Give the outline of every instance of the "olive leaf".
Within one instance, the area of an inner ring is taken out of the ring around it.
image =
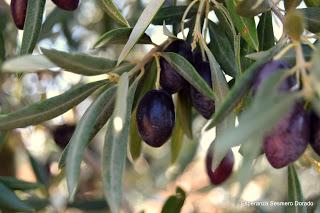
[[[18,198],[7,186],[0,182],[0,209],[5,210],[15,211],[22,212],[32,212],[33,210],[33,208],[28,205]]]
[[[118,61],[117,65],[118,65],[126,58],[130,51],[139,39],[151,22],[153,18],[156,14],[165,0],[152,0],[146,7],[143,11],[133,29],[125,46],[122,50],[118,59]]]
[[[184,131],[183,133],[182,126],[180,120],[181,120],[178,116],[180,115],[178,114],[177,113],[176,118],[177,116],[174,128],[172,134],[170,143],[171,147],[170,152],[171,150],[171,164],[177,163],[176,162],[177,160],[182,148],[184,136]]]
[[[116,64],[116,62],[108,59],[99,57],[91,56],[86,54],[78,53],[69,53],[56,50],[52,49],[47,49],[41,48],[43,54],[51,61],[58,66],[68,71],[83,75],[96,75],[105,74],[113,70]]]
[[[130,155],[133,161],[137,160],[139,157],[141,153],[142,149],[142,140],[139,135],[138,130],[136,118],[136,109],[132,114],[131,116],[130,129],[129,141]]]
[[[178,54],[171,52],[162,52],[158,54],[165,59],[179,74],[193,86],[201,93],[206,96],[212,100],[216,99],[215,98],[215,94],[205,81],[198,73],[189,61],[183,57]]]
[[[255,16],[263,12],[270,10],[271,6],[268,1],[269,0],[243,0],[238,2],[236,9],[237,13],[242,16],[251,17]]]
[[[84,153],[86,148],[93,136],[92,133],[95,132],[95,126],[97,122],[101,116],[106,116],[103,112],[104,107],[109,104],[115,91],[115,87],[111,84],[104,86],[104,90],[86,111],[79,122],[69,143],[68,148],[66,159],[66,175],[68,190],[70,194],[70,200],[74,201],[74,198],[79,181],[80,173],[80,168]],[[109,113],[110,118],[111,113]]]
[[[119,212],[122,199],[122,183],[126,160],[127,150],[132,107],[133,101],[138,83],[142,75],[139,75],[129,88],[129,83],[128,74],[124,73],[120,78],[118,85],[115,107],[115,109],[110,120],[109,120],[103,149],[102,162],[102,175],[106,199],[112,212]]]
[[[187,6],[167,6],[160,8],[160,9],[155,16],[152,21],[152,24],[157,25],[163,25],[163,22],[166,22],[166,24],[170,24],[168,25],[179,23],[181,20],[185,11],[187,8]],[[197,13],[197,9],[194,5],[190,10],[186,18],[188,19],[195,15]]]
[[[318,0],[304,0],[305,4],[309,7],[320,7],[320,1]]]
[[[180,212],[182,208],[186,198],[186,194],[182,188],[178,187],[177,186],[176,193],[176,194],[169,197],[166,201],[162,209],[161,213],[176,213]]]
[[[4,42],[3,33],[4,32],[0,31],[0,66],[1,66],[5,59],[6,52],[5,51],[5,46]]]
[[[57,66],[45,57],[46,56],[40,55],[25,55],[14,58],[5,61],[2,66],[1,69],[2,72],[15,73],[30,73],[51,69]]]
[[[12,190],[20,190],[24,191],[27,190],[31,190],[43,187],[43,185],[39,183],[33,183],[20,180],[17,179],[13,177],[3,176],[1,176],[0,179],[0,183],[4,184],[5,185]]]
[[[178,92],[175,107],[176,105],[176,113],[177,119],[175,120],[179,120],[179,122],[184,133],[187,137],[191,139],[193,138],[192,131],[192,106],[191,99],[189,95],[189,90],[187,89],[182,89],[182,90]]]
[[[304,200],[298,176],[296,171],[294,165],[289,165],[288,168],[288,202],[293,202],[294,204],[297,200],[299,202],[303,202]],[[286,212],[293,212],[306,213],[307,211],[307,207],[302,205],[295,205],[291,206],[290,205],[286,206]]]
[[[20,55],[24,55],[30,53],[32,53],[38,40],[41,29],[43,14],[45,6],[46,0],[28,0],[27,12],[26,17],[22,41],[20,53]]]
[[[93,47],[93,48],[97,48],[105,46],[112,44],[122,44],[126,43],[131,33],[133,28],[125,27],[123,28],[121,28],[113,29],[107,32],[98,38]],[[137,42],[137,43],[144,44],[153,44],[150,37],[146,34],[144,33],[139,39]]]
[[[236,0],[230,0],[225,2],[226,4],[232,20],[236,28],[244,39],[251,47],[257,51],[259,50],[259,44],[255,22],[253,18],[241,17],[237,14],[236,9]]]
[[[39,182],[46,185],[48,184],[49,176],[48,172],[45,168],[45,166],[32,156],[30,152],[28,151],[27,150],[27,154],[33,171],[36,177]]]
[[[310,32],[315,33],[320,33],[320,7],[318,6],[319,7],[314,7],[298,9],[296,10],[302,12],[304,15],[304,20],[306,23],[306,27]]]
[[[66,92],[62,94],[46,100],[25,107],[17,111],[8,114],[0,115],[0,130],[6,130],[18,128],[22,128],[30,125],[34,125],[51,119],[57,116],[62,114],[77,105],[85,99],[106,82],[103,80],[99,81],[90,83],[83,85],[79,85],[72,88]]]
[[[114,20],[118,23],[123,26],[130,27],[130,25],[127,20],[123,17],[121,13],[116,6],[113,1],[114,0],[101,0],[101,2],[103,6],[104,11]]]
[[[275,43],[274,33],[273,31],[272,16],[271,12],[266,12],[261,15],[259,23],[257,29],[258,30],[259,46],[260,50],[267,50],[273,47]]]

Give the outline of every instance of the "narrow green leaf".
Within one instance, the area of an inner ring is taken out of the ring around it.
[[[259,23],[257,29],[258,31],[259,45],[261,51],[267,50],[273,47],[275,43],[273,28],[272,20],[272,16],[271,12],[266,12],[261,15]]]
[[[122,198],[122,183],[126,160],[127,152],[126,154],[129,134],[130,120],[131,113],[132,109],[132,105],[138,83],[141,77],[140,74],[128,89],[129,82],[128,78],[128,74],[124,73],[120,78],[117,91],[117,96],[115,106],[115,110],[108,124],[108,130],[106,134],[103,151],[102,160],[102,174],[106,199],[109,205],[112,212],[119,212],[121,204]]]
[[[30,73],[51,69],[57,66],[45,57],[46,56],[40,55],[24,55],[18,57],[7,60],[3,64],[2,69],[1,67],[2,72],[17,73]]]
[[[119,24],[126,27],[130,27],[130,25],[127,20],[123,17],[121,13],[116,6],[113,1],[114,0],[101,0],[101,2],[103,6],[104,11],[115,21]]]
[[[89,75],[87,76],[94,75],[105,74],[113,70],[117,62],[104,58],[91,56],[86,54],[78,53],[69,53],[56,50],[52,49],[46,49],[42,48],[41,50],[47,58],[55,64],[64,69],[68,71],[83,75]]]
[[[230,0],[225,2],[226,4],[232,20],[235,25],[235,26],[240,33],[241,35],[251,47],[257,51],[259,50],[259,43],[255,23],[253,18],[248,18],[239,16],[236,11],[236,0]]]
[[[36,159],[32,156],[30,152],[27,152],[29,160],[31,164],[32,169],[36,177],[39,182],[46,185],[48,184],[49,176],[49,175],[43,164],[42,164]]]
[[[179,74],[193,86],[200,92],[204,95],[213,100],[215,99],[215,95],[212,90],[205,81],[198,73],[195,69],[190,62],[183,57],[178,54],[170,52],[163,52],[158,54],[162,57],[179,73]]]
[[[41,29],[43,14],[45,6],[46,0],[28,0],[27,12],[26,17],[24,28],[23,37],[21,46],[20,55],[24,55],[30,53],[32,53],[36,45]]]
[[[171,25],[176,23],[180,23],[184,13],[187,8],[187,6],[168,6],[160,8],[160,9],[155,16],[152,21],[152,24],[157,25],[162,25],[164,21],[165,23]],[[186,18],[188,19],[195,15],[197,13],[197,9],[194,5],[190,10]]]
[[[294,165],[289,165],[288,168],[288,202],[292,202],[295,204],[296,201],[301,202],[305,201],[304,200],[303,195],[301,189],[300,182],[296,171]],[[308,211],[307,210],[306,206],[300,205],[296,205],[290,206],[290,205],[286,207],[286,212],[295,213],[305,213]]]
[[[320,7],[320,0],[304,0],[305,4],[309,7]]]
[[[70,199],[73,200],[78,186],[80,175],[80,170],[81,164],[85,150],[87,146],[92,138],[92,133],[95,132],[94,128],[100,116],[106,116],[101,114],[105,106],[109,104],[109,102],[112,98],[116,87],[112,87],[111,85],[105,85],[105,90],[91,105],[86,111],[84,115],[81,118],[69,143],[68,150],[66,158],[66,175],[68,190],[70,194]]]
[[[180,120],[178,116],[180,114],[177,114],[177,116],[174,129],[172,135],[170,143],[171,147],[170,152],[171,150],[171,164],[175,164],[178,158],[182,148],[183,143],[184,133],[181,126]]]
[[[83,85],[79,85],[72,88],[66,92],[60,95],[25,107],[15,112],[3,115],[0,116],[0,130],[7,130],[17,128],[22,128],[31,125],[39,124],[40,123],[53,118],[64,113],[70,109],[77,105],[85,99],[106,82],[103,80],[101,81],[94,82]]]
[[[130,51],[139,39],[151,22],[153,18],[156,14],[165,0],[152,0],[146,7],[143,11],[138,20],[131,33],[129,38],[118,59],[118,65],[126,58]]]
[[[0,209],[5,210],[15,211],[22,212],[32,212],[33,210],[30,206],[26,204],[21,200],[8,188],[2,183],[0,183]]]
[[[187,137],[191,139],[193,138],[192,131],[192,105],[191,100],[188,89],[182,89],[182,90],[178,92],[176,102],[176,111],[177,119],[175,120],[179,120],[179,122],[183,131]]]
[[[20,180],[17,179],[13,177],[6,177],[2,176],[1,178],[0,176],[0,182],[2,183],[12,190],[23,190],[21,191],[36,189],[42,187],[43,187],[43,185],[39,183],[33,183]]]
[[[100,36],[94,45],[93,48],[98,48],[103,46],[107,46],[111,44],[124,44],[127,42],[130,35],[133,29],[134,28],[130,28],[126,27],[125,28],[121,28],[113,29]],[[137,42],[137,43],[142,44],[153,44],[150,37],[146,34],[144,33],[139,39]]]
[[[320,33],[320,7],[308,7],[310,8],[296,9],[299,11],[303,13],[304,15],[304,19],[306,23],[307,30],[308,30],[313,33]]]
[[[136,117],[136,110],[132,113],[131,117],[130,128],[129,142],[130,154],[133,161],[137,160],[140,157],[142,149],[142,140],[139,135],[137,126]]]
[[[282,46],[283,45],[279,45],[272,49],[258,61],[252,64],[236,82],[234,86],[233,86],[225,100],[221,106],[217,109],[215,113],[212,121],[211,121],[206,129],[209,129],[215,126],[216,124],[221,122],[236,106],[243,96],[249,89],[260,67],[265,63],[273,58],[273,57],[278,51]]]
[[[212,52],[221,66],[225,73],[233,77],[237,77],[237,70],[235,56],[233,44],[231,43],[226,34],[224,31],[224,29],[221,25],[221,23],[217,24],[213,22],[209,21],[209,26],[210,38],[211,40],[209,45]]]
[[[6,132],[2,131],[0,131],[0,149],[5,142],[6,140]]]
[[[186,194],[182,188],[178,187],[177,186],[176,193],[176,194],[169,197],[166,201],[162,209],[161,213],[178,213],[180,212],[182,208],[186,198]]]

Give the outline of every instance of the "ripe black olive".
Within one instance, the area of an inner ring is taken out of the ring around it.
[[[203,117],[207,119],[211,118],[211,117],[215,110],[215,103],[209,98],[205,96],[192,86],[191,87],[190,91],[192,104],[194,107]],[[211,88],[212,86],[211,73],[210,68],[210,64],[207,62],[202,61],[201,56],[200,58],[196,57],[194,58],[199,58],[194,62],[194,66],[200,75],[206,82]]]
[[[272,131],[265,136],[263,146],[264,151],[267,158],[271,165],[275,168],[281,168],[286,166],[298,159],[303,153],[307,147],[310,137],[309,127],[310,125],[309,120],[310,122],[309,114],[304,108],[303,103],[297,103],[291,111],[286,116],[282,118],[272,130]]]
[[[66,147],[70,140],[75,130],[75,125],[65,124],[55,127],[53,131],[52,132],[53,137],[55,142],[59,147],[63,149]]]
[[[10,6],[11,8],[11,13],[15,24],[17,28],[23,30],[26,16],[28,0],[11,0]]]
[[[212,150],[213,149],[209,148],[207,152],[205,162],[206,160],[206,168],[207,174],[209,178],[211,183],[215,185],[218,185],[222,183],[228,179],[232,173],[234,162],[234,156],[232,150],[229,150],[227,154],[223,159],[217,168],[213,171],[212,168]],[[210,147],[212,147],[212,143],[211,145]]]
[[[52,2],[53,2],[60,8],[64,10],[72,11],[73,10],[77,9],[79,2],[79,0],[52,0]]]
[[[160,84],[162,88],[171,94],[173,94],[177,92],[184,87],[187,83],[187,82],[183,77],[179,75],[175,69],[166,61],[162,58],[160,60],[161,73],[160,71]],[[189,43],[183,40],[177,40],[173,42],[165,49],[165,52],[173,52],[178,54],[182,56],[187,59],[191,64],[192,62],[192,56],[191,47]]]
[[[174,127],[175,121],[175,116],[174,105],[171,97],[166,91],[162,90],[152,90],[147,92],[141,100],[138,106],[136,116],[137,121],[138,131],[142,139],[148,144],[153,147],[159,147],[163,145],[170,137],[172,133]]]

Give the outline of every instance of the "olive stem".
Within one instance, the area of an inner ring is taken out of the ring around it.
[[[184,22],[189,12],[195,3],[196,3],[200,0],[195,0],[191,2],[186,9],[182,17],[181,22],[181,30],[184,41],[186,39],[186,35],[184,33],[185,28],[184,25],[185,27],[185,22]]]
[[[278,60],[282,58],[290,49],[294,47],[294,44],[291,43],[289,44],[281,50],[278,54],[274,56],[274,60]]]
[[[205,3],[208,0],[200,0],[200,2],[197,13],[195,24],[193,32],[193,41],[191,46],[193,51],[196,47],[197,43],[202,35],[201,26],[201,18],[202,16]]]
[[[159,55],[154,55],[156,63],[157,69],[156,85],[156,89],[159,89],[160,87],[160,75],[161,69]]]

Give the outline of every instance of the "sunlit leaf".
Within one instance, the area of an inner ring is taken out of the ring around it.
[[[178,187],[177,186],[176,193],[176,194],[169,197],[166,201],[163,207],[161,212],[164,213],[178,213],[180,212],[182,208],[186,198],[186,194],[182,188]]]
[[[118,9],[116,5],[114,4],[113,0],[101,0],[101,2],[103,6],[104,11],[114,20],[118,23],[123,26],[130,27],[130,25],[127,20],[123,17],[121,13]]]
[[[166,0],[151,0],[143,11],[138,20],[131,33],[129,38],[118,59],[118,65],[126,58],[130,51],[137,42],[146,29],[149,25],[159,9],[164,2]]]
[[[118,85],[115,107],[113,114],[108,124],[104,145],[102,159],[102,173],[105,196],[112,212],[119,212],[122,199],[122,187],[123,175],[126,163],[127,149],[132,108],[133,101],[138,83],[141,77],[140,74],[128,89],[129,83],[128,74],[124,73],[120,78]]]
[[[97,122],[101,116],[109,116],[103,114],[104,110],[103,110],[106,105],[109,105],[109,102],[112,101],[112,97],[115,91],[115,87],[111,85],[106,85],[103,93],[99,95],[99,96],[86,111],[79,122],[69,143],[67,156],[66,159],[66,175],[68,188],[70,195],[70,199],[73,200],[74,198],[79,181],[81,164],[85,150],[91,140],[93,136],[92,133],[96,132],[94,128]],[[111,114],[110,112],[109,118]]]
[[[180,120],[177,113],[176,119],[175,126],[173,130],[171,139],[170,143],[171,147],[170,152],[171,150],[171,164],[172,164],[176,163],[176,159],[177,160],[182,148],[183,144],[184,133],[181,126]]]
[[[139,135],[137,126],[136,117],[136,109],[132,114],[131,118],[130,127],[129,145],[130,149],[130,154],[133,161],[137,160],[139,157],[141,153],[142,149],[142,140]]]

